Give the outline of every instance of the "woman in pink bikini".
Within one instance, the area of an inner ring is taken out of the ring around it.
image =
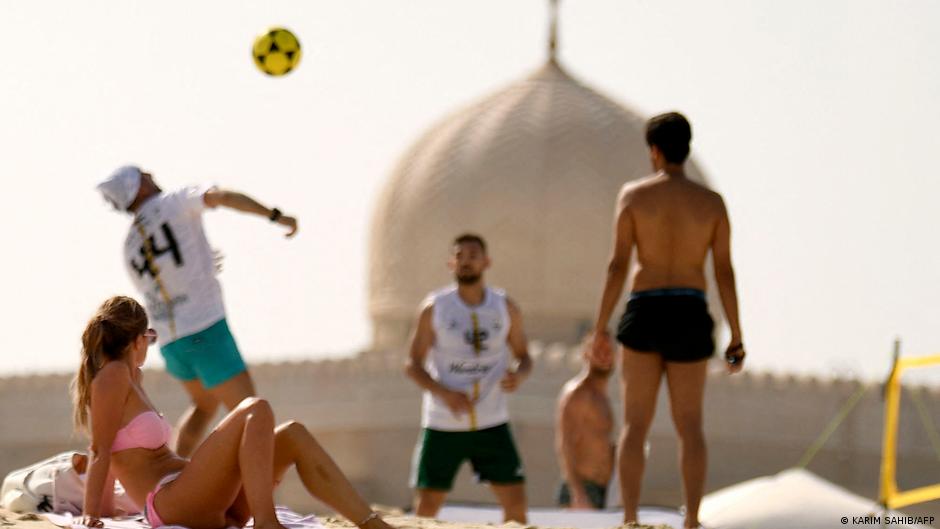
[[[149,346],[156,340],[156,332],[149,330],[145,311],[134,299],[119,296],[107,300],[88,323],[82,337],[82,364],[73,383],[74,419],[77,427],[91,432],[91,457],[86,484],[83,523],[90,527],[104,527],[98,517],[113,514],[113,482],[117,478],[137,505],[144,506],[145,517],[153,528],[171,524],[197,529],[222,529],[230,526],[243,527],[253,515],[257,529],[282,529],[275,515],[273,489],[292,464],[309,492],[363,529],[390,529],[358,494],[340,470],[304,426],[292,421],[275,427],[273,413],[267,401],[250,397],[229,413],[188,460],[179,457],[167,447],[172,428],[155,409],[141,387],[141,370]]]

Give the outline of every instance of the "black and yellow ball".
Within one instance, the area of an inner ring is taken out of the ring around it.
[[[301,58],[301,47],[299,41],[294,34],[285,28],[275,27],[258,36],[255,40],[252,49],[252,53],[256,66],[267,75],[278,76],[287,74],[297,66]]]

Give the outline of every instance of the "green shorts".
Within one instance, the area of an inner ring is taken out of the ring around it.
[[[245,371],[246,367],[225,319],[223,319],[204,330],[191,335],[180,338],[161,347],[160,351],[165,361],[167,371],[176,378],[183,381],[190,381],[198,378],[204,387],[208,389],[218,385]]]
[[[476,431],[442,431],[425,428],[422,432],[416,447],[411,480],[411,487],[421,489],[450,490],[460,466],[465,460],[469,460],[478,481],[496,484],[510,484],[523,483],[525,480],[522,463],[517,451],[508,423]]]

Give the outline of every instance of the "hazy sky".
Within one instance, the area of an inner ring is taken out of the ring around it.
[[[5,304],[0,304],[0,372],[70,370],[77,364],[80,330],[97,305],[109,294],[133,292],[122,266],[121,245],[130,218],[109,210],[93,187],[116,166],[132,161],[152,171],[165,187],[210,181],[241,190],[300,218],[301,234],[290,242],[264,220],[220,211],[206,215],[210,240],[226,254],[223,282],[231,325],[248,361],[349,353],[368,346],[371,331],[366,311],[367,228],[375,200],[396,159],[429,125],[453,110],[528,74],[545,60],[547,0],[345,0],[151,2],[0,1],[0,173],[6,193],[0,216]],[[881,377],[887,369],[892,339],[901,335],[907,354],[940,353],[940,252],[936,243],[940,178],[932,157],[940,152],[940,33],[940,3],[932,0],[722,1],[572,0],[562,3],[560,59],[576,77],[645,116],[676,108],[690,116],[695,131],[694,154],[730,207],[745,336],[751,368]],[[299,69],[286,78],[270,79],[257,72],[248,53],[253,36],[271,25],[286,25],[300,37],[305,54]],[[162,364],[154,350],[149,363]]]

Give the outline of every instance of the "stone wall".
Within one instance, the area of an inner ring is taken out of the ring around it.
[[[409,504],[408,474],[418,431],[420,392],[402,373],[403,352],[369,352],[350,359],[255,365],[251,369],[261,394],[271,400],[279,420],[296,419],[309,426],[369,501],[398,506]],[[793,466],[860,385],[857,381],[793,377],[754,372],[728,377],[713,365],[706,396],[706,434],[709,444],[709,491],[751,478],[771,474]],[[70,430],[69,374],[0,378],[0,475],[65,449],[82,447],[88,442]],[[581,368],[578,353],[566,346],[533,344],[534,374],[511,400],[512,424],[526,467],[530,505],[550,506],[559,475],[553,449],[555,400],[561,385]],[[808,467],[812,472],[867,497],[877,497],[883,406],[879,387],[872,387]],[[920,396],[934,424],[940,424],[940,390],[908,387],[903,398],[898,465],[902,489],[940,481],[940,461],[912,403],[912,391]],[[650,437],[651,446],[642,501],[646,504],[678,505],[680,498],[675,439],[669,415],[668,398],[663,387]],[[171,418],[177,418],[187,403],[181,388],[163,372],[147,371],[144,384],[153,402]],[[468,468],[462,468],[452,499],[473,502],[492,502],[489,492],[473,482]],[[279,500],[302,510],[324,510],[322,506],[308,499],[297,479],[292,477],[281,488]],[[940,514],[940,501],[909,510]],[[619,385],[615,380],[610,389],[619,418]]]

